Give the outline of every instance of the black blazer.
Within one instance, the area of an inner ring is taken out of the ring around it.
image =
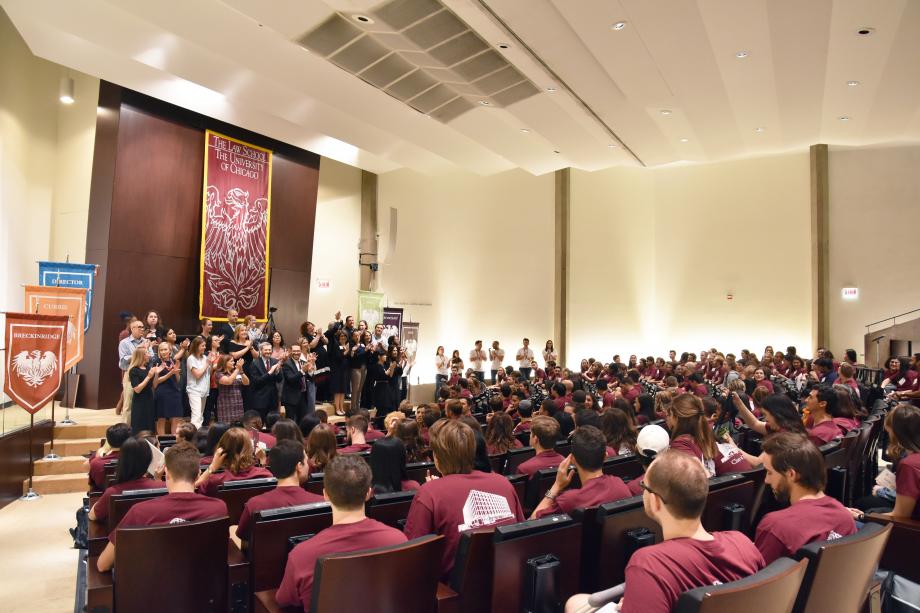
[[[283,380],[281,396],[281,404],[287,407],[299,406],[305,401],[301,388],[301,382],[306,382],[306,376],[301,370],[299,366],[293,358],[289,358],[282,366],[281,371]]]
[[[273,408],[277,403],[277,394],[276,383],[281,381],[282,375],[279,369],[273,374],[269,374],[266,368],[262,356],[255,358],[250,365],[250,371],[249,402],[253,408]],[[273,366],[278,361],[269,357],[269,367]]]

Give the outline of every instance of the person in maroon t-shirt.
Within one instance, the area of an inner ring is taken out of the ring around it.
[[[839,425],[834,421],[834,417],[838,417],[838,397],[830,385],[821,384],[813,388],[806,400],[806,405],[812,425],[806,429],[808,437],[817,447],[840,438],[846,433],[844,428]]]
[[[159,480],[150,479],[147,474],[148,469],[152,461],[152,453],[150,445],[146,440],[131,437],[122,444],[115,476],[114,484],[106,488],[103,494],[90,510],[88,516],[89,520],[102,522],[107,520],[110,500],[113,495],[120,494],[125,491],[133,490],[163,488],[165,484]]]
[[[411,539],[433,533],[445,535],[445,546],[441,563],[441,574],[445,579],[453,566],[461,531],[486,526],[514,523],[525,519],[519,499],[510,481],[501,475],[473,470],[476,448],[476,435],[471,427],[459,420],[440,420],[429,430],[435,467],[443,477],[430,479],[418,489],[409,510],[405,531],[406,536]]]
[[[236,427],[226,431],[221,437],[214,455],[214,459],[208,467],[198,478],[195,483],[200,493],[210,496],[216,496],[218,487],[226,482],[272,476],[268,469],[255,466],[255,462],[252,441],[247,431],[242,428]]]
[[[522,474],[530,478],[538,471],[545,468],[558,467],[565,458],[554,450],[559,436],[560,429],[559,424],[555,419],[545,416],[537,416],[531,421],[530,439],[529,444],[536,452],[534,457],[520,464],[517,469],[517,474]]]
[[[643,467],[643,473],[630,480],[627,484],[631,496],[641,495],[642,491],[642,485],[646,470],[656,457],[668,449],[670,445],[670,437],[667,431],[659,425],[651,424],[643,427],[639,432],[636,443],[636,458]]]
[[[346,432],[349,440],[349,445],[338,449],[337,453],[341,454],[358,453],[369,450],[371,446],[366,441],[365,437],[368,427],[368,421],[361,413],[350,417],[347,422]]]
[[[619,604],[620,613],[669,613],[681,594],[688,590],[703,586],[734,581],[756,573],[765,566],[763,557],[754,545],[744,534],[734,531],[708,533],[699,522],[708,497],[708,479],[705,471],[698,461],[682,453],[667,451],[655,460],[648,469],[643,485],[643,501],[645,513],[662,527],[663,542],[638,549],[631,557],[625,571],[625,592]],[[566,604],[566,612],[585,612],[594,610],[587,602],[589,594],[576,594]]]
[[[672,434],[671,448],[685,453],[701,461],[710,477],[730,473],[751,470],[752,467],[736,447],[727,447],[724,453],[717,445],[712,431],[705,416],[702,401],[697,397],[690,394],[680,394],[668,408],[667,422]]]
[[[249,499],[245,504],[238,523],[236,534],[244,543],[249,540],[253,513],[263,510],[281,508],[325,501],[322,496],[303,490],[302,485],[309,477],[309,472],[306,454],[303,445],[291,440],[282,440],[267,452],[270,470],[278,481],[275,489]]]
[[[296,607],[309,612],[312,608],[312,593],[315,567],[318,559],[326,554],[352,552],[406,543],[407,539],[404,533],[365,516],[365,502],[371,495],[371,471],[366,462],[359,457],[338,455],[326,467],[324,478],[324,496],[332,506],[333,524],[310,539],[296,546],[288,556],[283,577],[275,596],[278,605],[285,607]]]
[[[266,451],[274,447],[276,443],[276,439],[273,435],[262,432],[263,424],[262,418],[258,411],[252,410],[245,412],[242,419],[242,425],[248,432],[252,440],[254,449],[264,448]]]
[[[167,495],[134,504],[118,525],[118,528],[162,525],[225,517],[229,514],[226,505],[222,500],[200,495],[194,492],[194,483],[199,471],[199,454],[196,448],[186,442],[180,442],[165,451],[165,468]],[[100,572],[106,572],[114,566],[117,528],[109,534],[109,542],[97,560],[97,567]]]
[[[839,502],[823,493],[826,482],[826,469],[822,454],[812,442],[800,434],[786,432],[773,435],[764,440],[761,457],[766,473],[766,482],[772,489],[777,500],[790,503],[789,507],[769,513],[764,516],[757,529],[755,543],[768,564],[783,556],[792,557],[803,546],[813,542],[840,538],[856,532],[856,526],[850,511]]]
[[[120,448],[125,441],[131,437],[131,429],[128,423],[118,423],[107,428],[105,445],[96,451],[83,465],[83,469],[88,471],[90,490],[95,491],[102,491],[106,489],[104,464],[119,458]]]
[[[554,514],[569,513],[576,508],[587,508],[629,497],[630,493],[624,482],[619,477],[603,474],[603,465],[606,455],[606,440],[602,432],[595,426],[579,426],[573,435],[572,453],[559,464],[555,482],[546,493],[532,514],[531,520]],[[582,484],[580,488],[567,490],[576,471]]]

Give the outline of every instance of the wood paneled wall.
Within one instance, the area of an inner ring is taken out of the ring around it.
[[[105,82],[101,83],[92,177],[86,262],[99,264],[91,327],[86,338],[85,357],[78,370],[83,375],[77,405],[93,409],[115,406],[121,386],[117,360],[117,339],[122,326],[118,313],[127,310],[142,318],[147,310],[158,310],[164,323],[183,335],[197,330],[204,143],[204,130],[211,129],[274,151],[273,164],[270,239],[271,277],[270,304],[279,308],[274,319],[287,340],[296,339],[307,312],[320,156]]]

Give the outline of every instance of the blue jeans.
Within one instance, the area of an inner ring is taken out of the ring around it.
[[[519,370],[521,374],[523,379],[528,380],[530,379],[530,375],[532,370],[532,368],[528,368],[520,367]]]
[[[435,400],[440,399],[439,392],[441,388],[447,381],[448,377],[444,375],[436,374]]]
[[[316,400],[316,384],[311,380],[307,380],[305,393],[306,403],[306,408],[305,415],[313,414],[315,412]]]

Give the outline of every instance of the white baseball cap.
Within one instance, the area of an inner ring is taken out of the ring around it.
[[[643,427],[638,434],[636,447],[638,452],[644,456],[649,457],[653,451],[655,456],[669,448],[670,442],[670,438],[668,432],[659,425],[651,424]]]

